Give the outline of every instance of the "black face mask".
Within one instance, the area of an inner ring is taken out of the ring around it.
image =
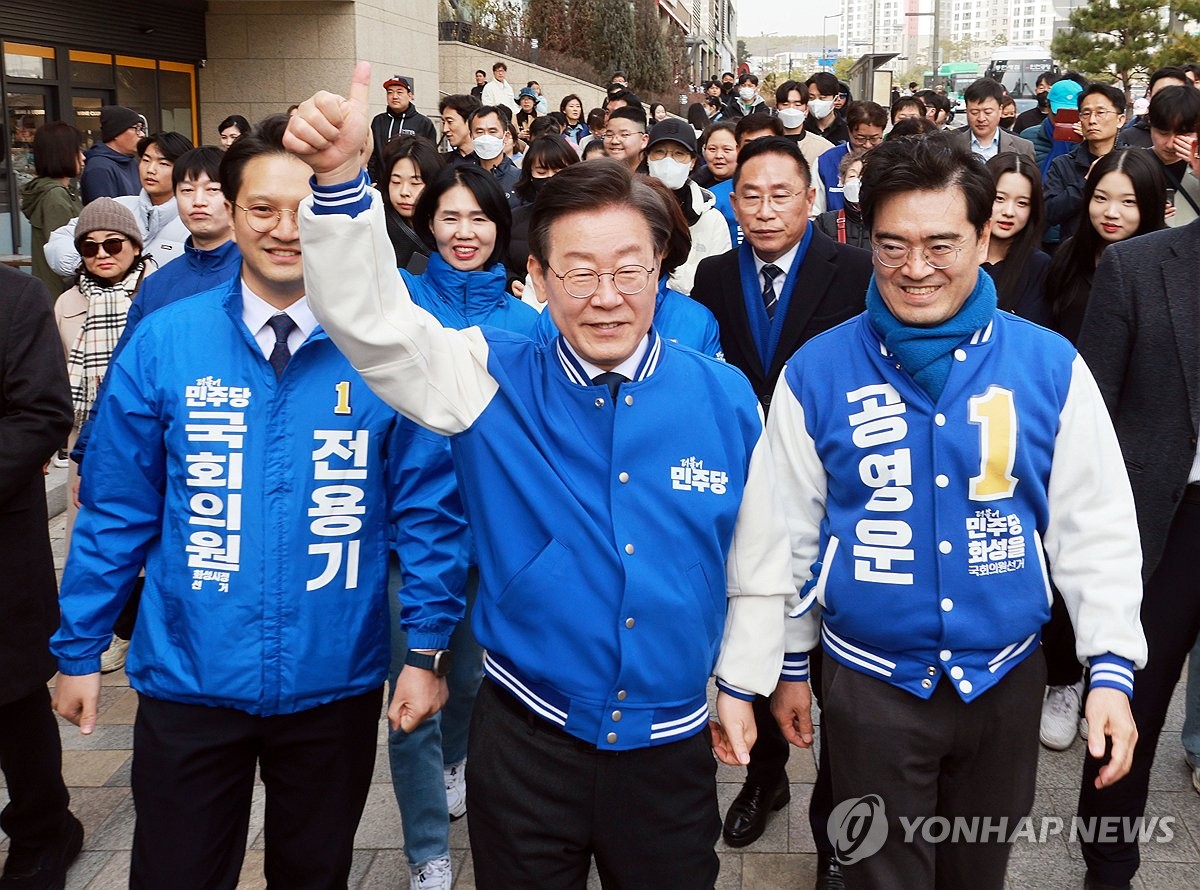
[[[528,187],[530,192],[535,200],[553,177],[535,177],[531,178]]]
[[[727,83],[722,83],[721,89],[723,94],[729,95],[733,90],[735,85],[732,81]]]
[[[1003,129],[1007,130],[1011,130],[1015,122],[1015,117],[1001,117],[998,125]]]
[[[1049,108],[1049,104],[1048,93],[1044,93],[1036,96],[1037,106],[1040,111],[1047,111]]]

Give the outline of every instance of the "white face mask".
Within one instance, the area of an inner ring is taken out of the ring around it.
[[[815,119],[820,120],[826,117],[832,112],[834,105],[833,100],[811,100],[809,104],[809,112]]]
[[[739,98],[744,102],[750,102],[754,97],[757,91],[752,87],[743,87],[738,90]]]
[[[843,185],[843,196],[845,201],[851,203],[858,204],[861,196],[861,180],[856,178],[848,181]]]
[[[503,141],[498,137],[490,135],[480,135],[473,137],[472,143],[474,150],[480,159],[485,160],[490,160],[499,156],[503,149]]]
[[[778,110],[778,116],[785,129],[796,129],[802,126],[806,115],[805,110],[794,108],[783,108]]]
[[[689,164],[682,163],[672,158],[668,157],[662,159],[648,161],[649,174],[660,181],[665,186],[673,191],[682,188],[686,182],[691,168]]]

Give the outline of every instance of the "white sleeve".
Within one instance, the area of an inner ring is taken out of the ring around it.
[[[786,521],[777,488],[770,446],[765,431],[760,436],[751,458],[744,492],[726,565],[727,607],[725,628],[715,673],[719,680],[738,689],[768,695],[775,689],[783,660],[785,610],[791,587]]]
[[[1081,357],[1075,356],[1069,392],[1060,416],[1048,489],[1049,519],[1043,544],[1053,581],[1063,596],[1075,630],[1077,655],[1082,660],[1108,652],[1130,660],[1140,669],[1147,661],[1147,645],[1139,619],[1142,590],[1140,542],[1133,496],[1116,435],[1095,380]]]
[[[44,247],[44,256],[51,269],[57,274],[63,277],[73,275],[81,262],[81,258],[75,246],[74,239],[74,234],[78,216],[52,232]]]
[[[788,606],[786,653],[806,652],[816,647],[820,626],[819,608],[811,591],[802,599],[800,592],[812,577],[812,567],[819,554],[821,525],[826,513],[827,476],[811,435],[807,432],[804,408],[796,398],[786,380],[786,366],[779,378],[773,395],[767,429],[776,466],[776,483],[785,511],[790,538],[791,576],[792,594]]]
[[[300,221],[306,289],[309,303],[320,324],[372,389],[392,407],[438,434],[451,435],[469,428],[500,388],[487,369],[489,347],[478,326],[461,331],[443,327],[436,318],[413,303],[403,279],[395,267],[394,252],[387,235],[379,191],[368,188],[371,206],[355,218],[343,213],[315,214],[311,196],[302,202]]]
[[[810,213],[810,218],[814,218],[827,210],[826,194],[826,190],[816,162],[810,166],[812,181],[812,185],[816,190]]]

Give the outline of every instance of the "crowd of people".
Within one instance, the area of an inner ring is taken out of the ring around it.
[[[1200,605],[1187,587],[1192,523],[1200,524],[1200,380],[1194,276],[1200,256],[1200,95],[1193,66],[1155,71],[1142,112],[1128,121],[1123,92],[1072,73],[1042,75],[1037,107],[1018,117],[1001,85],[984,77],[965,89],[963,129],[943,89],[908,90],[885,109],[824,72],[779,84],[770,103],[753,74],[713,78],[684,119],[643,101],[619,71],[596,109],[571,93],[553,105],[535,80],[515,89],[500,61],[467,92],[441,97],[435,120],[418,110],[411,76],[385,77],[386,109],[369,117],[370,71],[360,64],[346,97],[325,92],[253,126],[238,114],[221,121],[214,146],[147,128],[135,109],[105,106],[95,147],[63,121],[39,128],[23,207],[33,229],[33,278],[1,268],[0,521],[20,584],[0,604],[0,751],[11,798],[0,819],[11,842],[0,887],[57,887],[83,841],[62,780],[56,713],[93,732],[104,674],[124,667],[140,699],[134,735],[132,886],[234,887],[240,874],[255,770],[267,788],[265,877],[285,887],[343,887],[373,768],[380,700],[387,686],[388,754],[413,890],[451,887],[449,823],[467,813],[477,886],[584,887],[593,860],[606,887],[713,887],[719,867],[714,845],[749,846],[790,798],[789,747],[816,747],[818,773],[808,813],[818,851],[817,887],[1003,887],[1011,837],[966,844],[905,838],[900,819],[935,816],[1022,819],[1034,800],[1038,743],[1060,750],[1087,738],[1079,816],[1141,817],[1167,702],[1200,631]],[[69,555],[59,590],[46,537],[42,465],[62,447],[71,452]],[[844,855],[828,825],[839,803],[880,795],[893,831],[869,859]],[[1090,888],[1128,887],[1139,866],[1137,836],[1083,838]],[[1184,746],[1200,792],[1200,651],[1192,659]],[[744,785],[721,819],[711,755],[746,771]]]

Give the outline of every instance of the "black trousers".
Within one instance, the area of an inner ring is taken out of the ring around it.
[[[830,658],[825,661],[823,722],[827,731],[835,803],[874,794],[881,796],[888,823],[887,839],[879,851],[845,868],[846,882],[850,890],[913,888],[928,890],[1003,890],[1010,844],[993,839],[987,843],[931,843],[918,831],[907,841],[902,816],[911,822],[918,817],[985,817],[1006,819],[1010,835],[1032,807],[1035,792],[1041,704],[1045,680],[1045,660],[1035,656],[1025,658],[994,687],[970,703],[962,702],[949,679],[943,677],[929,700],[923,700],[882,680],[843,666]]]
[[[1083,676],[1083,667],[1076,654],[1076,638],[1065,603],[1057,588],[1052,590],[1053,596],[1050,619],[1043,628],[1041,646],[1047,665],[1047,686],[1067,686],[1076,684]]]
[[[1145,587],[1141,609],[1141,619],[1148,646],[1148,662],[1143,670],[1135,672],[1131,709],[1139,733],[1130,773],[1111,787],[1098,791],[1093,784],[1102,762],[1085,757],[1078,812],[1081,817],[1141,817],[1145,812],[1151,769],[1168,706],[1187,655],[1200,633],[1200,591],[1197,587],[1194,557],[1200,538],[1200,505],[1186,502],[1179,506],[1171,526],[1161,561]],[[1082,852],[1090,872],[1103,883],[1120,884],[1131,880],[1141,863],[1137,842],[1082,843]]]
[[[707,729],[675,743],[623,752],[602,752],[527,711],[520,703],[485,677],[477,697],[470,730],[467,781],[470,797],[469,829],[476,886],[482,890],[508,890],[525,887],[541,890],[584,890],[593,855],[603,887],[625,890],[712,890],[720,870],[714,847],[720,832],[715,779],[716,767]]]
[[[62,757],[58,725],[52,713],[48,689],[42,684],[20,699],[0,705],[0,769],[4,774],[10,800],[0,813],[0,827],[10,838],[11,849],[37,850],[53,843],[64,827],[68,812],[69,796],[61,775]]]
[[[134,732],[132,786],[136,815],[130,878],[130,888],[198,890],[236,887],[244,855],[256,765],[266,788],[265,839],[265,876],[270,886],[291,888],[346,888],[355,836],[373,773],[382,688],[294,714],[260,717],[233,709],[181,704],[140,696]]]

